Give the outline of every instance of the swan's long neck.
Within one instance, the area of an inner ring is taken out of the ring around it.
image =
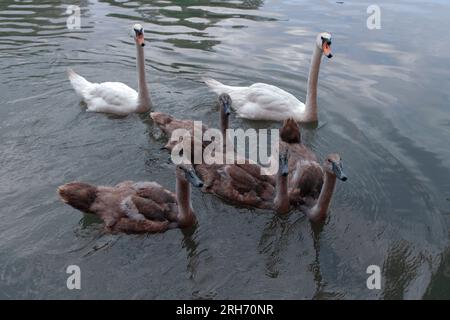
[[[190,184],[184,178],[177,177],[176,184],[176,194],[178,206],[178,213],[177,217],[178,219],[178,223],[181,228],[190,227],[195,223],[196,219],[191,206],[190,195]]]
[[[314,45],[314,51],[312,57],[308,79],[306,100],[305,121],[317,121],[318,117],[317,116],[317,90],[319,71],[321,62],[322,54],[322,50],[316,45]]]
[[[150,109],[152,105],[147,85],[146,81],[145,68],[144,48],[140,45],[137,44],[137,60],[138,82],[138,112],[145,112]]]
[[[281,213],[281,214],[289,212],[290,206],[290,204],[288,192],[288,176],[286,175],[284,176],[280,174],[277,175],[276,188],[276,196],[274,200],[274,206],[277,213]]]
[[[222,108],[220,112],[220,127],[222,134],[222,135],[224,139],[224,144],[226,140],[226,130],[228,129],[229,125],[229,117]]]
[[[333,174],[325,171],[324,178],[324,183],[321,190],[319,197],[316,204],[311,209],[308,214],[310,220],[315,221],[322,221],[326,218],[331,200],[334,190],[336,182],[336,176]]]

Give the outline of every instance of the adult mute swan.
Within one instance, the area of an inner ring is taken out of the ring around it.
[[[318,120],[317,111],[317,87],[319,71],[322,55],[331,58],[331,35],[328,33],[320,33],[317,37],[315,43],[310,68],[307,87],[306,105],[300,101],[293,95],[275,86],[262,83],[257,83],[247,87],[235,87],[225,85],[215,80],[204,78],[203,80],[211,90],[217,94],[228,93],[233,101],[233,108],[237,113],[238,117],[255,120],[271,120],[280,121],[291,118],[299,122],[315,122]]]
[[[137,52],[138,92],[123,83],[117,82],[91,83],[81,76],[77,74],[72,70],[68,68],[68,76],[71,83],[76,92],[81,96],[86,103],[88,112],[97,112],[114,114],[123,116],[132,113],[141,113],[149,111],[152,105],[146,81],[145,72],[144,45],[145,47],[144,36],[144,32],[143,27],[139,24],[135,24],[133,27]]]

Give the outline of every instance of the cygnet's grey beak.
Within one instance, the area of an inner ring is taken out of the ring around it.
[[[194,169],[187,169],[189,170],[185,170],[185,175],[187,180],[195,187],[199,188],[203,187],[204,184],[202,180],[199,178]]]
[[[339,164],[337,164],[334,162],[332,162],[332,167],[334,174],[335,172],[336,177],[342,181],[346,181],[348,179],[346,175],[343,170],[343,166],[341,161]]]

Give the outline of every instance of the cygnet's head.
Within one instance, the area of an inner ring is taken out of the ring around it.
[[[331,154],[329,155],[328,155],[325,161],[324,166],[325,171],[331,174],[336,176],[339,180],[343,181],[347,181],[347,177],[343,170],[343,163],[341,158],[339,154]]]

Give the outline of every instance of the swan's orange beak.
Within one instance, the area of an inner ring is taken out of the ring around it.
[[[143,32],[136,32],[136,38],[135,36],[136,42],[137,44],[143,47],[145,46],[145,43],[144,36]]]
[[[332,58],[333,54],[331,52],[331,43],[327,41],[324,41],[322,45],[323,54],[327,57],[330,58]]]

